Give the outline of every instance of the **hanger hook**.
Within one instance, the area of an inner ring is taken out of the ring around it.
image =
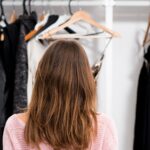
[[[69,0],[68,7],[70,15],[73,15],[71,5],[72,0]]]
[[[32,12],[31,7],[31,0],[28,1],[29,11],[30,15],[31,14],[31,10]]]
[[[28,13],[26,7],[26,0],[23,0],[23,13],[24,15],[28,15]]]
[[[3,0],[0,0],[0,4],[1,12],[1,17],[4,17],[5,16],[4,11],[3,4]]]

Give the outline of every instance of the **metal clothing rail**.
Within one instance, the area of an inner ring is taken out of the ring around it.
[[[138,0],[140,1],[134,1],[136,0],[132,1],[133,0],[129,1],[130,0],[126,1],[125,0],[123,1],[118,1],[120,0],[116,1],[116,4],[114,5],[118,6],[122,6],[135,7],[141,7],[142,5],[142,7],[146,6],[150,6],[150,0],[140,0],[142,1]]]
[[[114,0],[90,0],[92,1],[86,0],[82,0],[84,1],[72,1],[71,5],[74,6],[110,6],[110,5],[122,7],[121,6],[135,7],[142,6],[150,6],[150,1],[146,0],[137,1],[131,0],[132,1],[128,0],[121,1],[117,0],[116,1]],[[67,0],[61,1],[63,0],[57,0],[59,1],[54,0],[48,1],[50,0],[34,0],[36,1],[32,1],[32,5],[37,6],[49,6],[47,5],[54,6],[66,6],[68,5],[68,1]],[[5,1],[3,2],[4,6],[11,6],[13,5],[18,6],[22,5],[22,1],[21,0],[17,0],[13,1],[14,0],[8,0],[10,1]]]
[[[66,0],[61,0],[63,1],[59,0],[58,1],[54,0],[50,0],[52,1],[46,0],[37,0],[30,2],[33,4],[31,5],[38,6],[44,6],[42,5],[46,6],[50,5],[51,6],[66,6],[68,5],[68,1]],[[71,2],[71,6],[80,6],[78,5],[83,6],[96,6],[105,5],[105,1],[103,0],[93,0],[95,1],[91,0],[93,1],[73,1]],[[9,6],[13,5],[18,6],[22,5],[22,1],[17,0],[15,1],[9,0],[11,1],[5,1],[3,2],[4,6]]]

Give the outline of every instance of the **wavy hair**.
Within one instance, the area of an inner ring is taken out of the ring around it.
[[[95,108],[96,102],[96,86],[88,60],[86,54],[84,50],[80,45],[80,44],[73,40],[58,40],[53,43],[47,50],[40,62],[36,74],[35,79],[35,83],[32,95],[31,102],[28,109],[28,118],[26,123],[24,135],[27,143],[39,149],[39,143],[44,142],[51,146],[54,150],[58,150],[62,149],[69,150],[83,150],[87,149],[92,141],[92,139],[96,133],[96,123],[97,125]]]

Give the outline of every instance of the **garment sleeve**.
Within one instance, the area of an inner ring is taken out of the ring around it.
[[[10,134],[10,133],[7,127],[5,127],[3,135],[3,150],[14,150],[11,137]]]
[[[106,122],[104,123],[106,123],[106,127],[104,133],[104,137],[103,141],[102,150],[118,150],[118,139],[116,129],[113,121],[112,120],[107,118]]]

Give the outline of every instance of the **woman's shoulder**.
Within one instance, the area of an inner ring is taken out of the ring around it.
[[[115,124],[112,118],[107,115],[103,113],[101,113],[97,115],[98,132],[99,136],[98,134],[99,137],[100,135],[101,141],[103,144],[101,145],[105,145],[105,147],[109,146],[112,147],[110,146],[114,147],[115,150],[117,149],[118,142],[117,131],[115,125]]]
[[[114,122],[112,118],[106,114],[102,113],[97,113],[97,122],[101,124],[106,126],[110,126],[114,125]]]
[[[20,126],[24,126],[26,121],[27,115],[26,113],[18,113],[20,114],[15,114],[9,117],[6,123],[6,126],[9,126],[13,128],[14,125],[16,128],[16,124],[18,127],[18,125]],[[114,121],[107,115],[103,113],[97,113],[97,123],[104,127],[108,127],[108,128],[112,126],[114,126]]]
[[[106,114],[102,113],[98,113],[100,114],[97,114],[97,124],[98,130],[102,135],[102,132],[105,136],[106,133],[109,133],[110,136],[112,136],[116,135],[116,129],[115,124],[112,118]]]
[[[25,127],[25,123],[22,118],[21,120],[21,117],[25,114],[23,113],[19,113],[21,114],[14,114],[7,119],[5,126],[5,128],[9,128],[11,130],[15,129],[16,130],[17,128],[21,129],[19,128],[24,128]]]

